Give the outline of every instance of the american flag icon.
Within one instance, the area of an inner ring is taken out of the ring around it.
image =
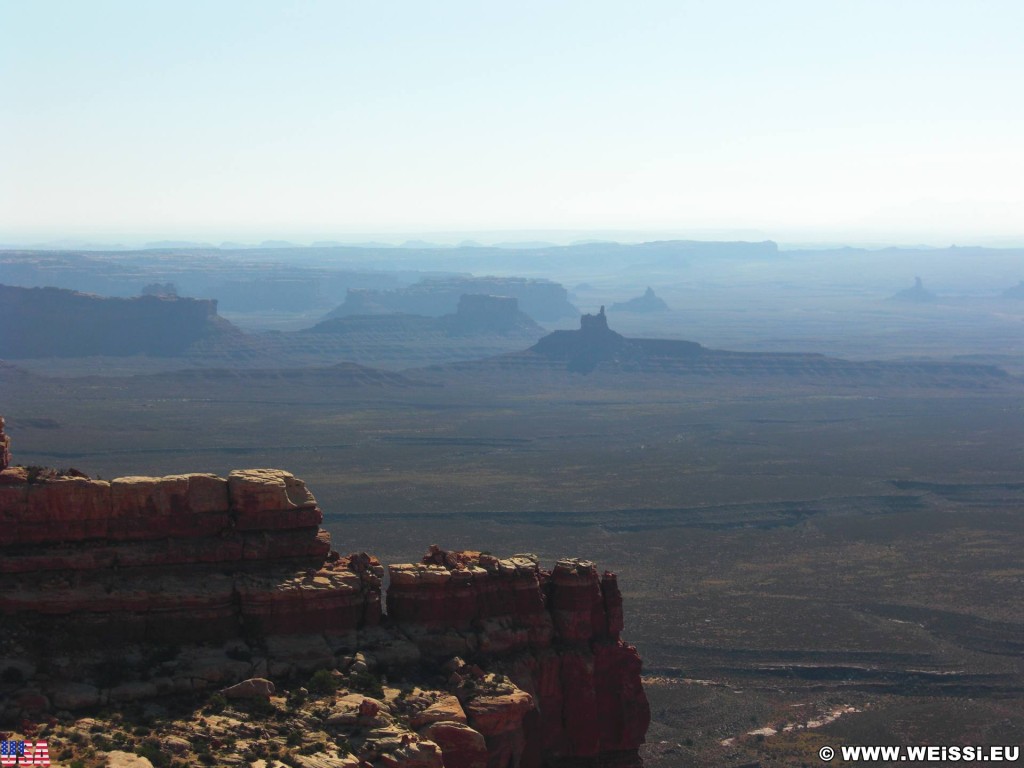
[[[13,741],[0,741],[0,766],[27,766],[31,765],[42,766],[51,766],[47,741],[33,741],[15,740]]]

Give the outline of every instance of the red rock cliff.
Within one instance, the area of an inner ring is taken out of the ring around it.
[[[552,761],[590,758],[595,766],[616,758],[619,765],[640,764],[636,752],[649,726],[650,710],[640,679],[641,661],[636,649],[619,640],[622,623],[621,596],[614,573],[599,574],[593,562],[575,559],[560,560],[550,572],[541,568],[533,555],[518,555],[505,559],[475,552],[445,552],[433,547],[422,563],[389,566],[390,584],[387,596],[388,615],[428,657],[480,657],[498,661],[489,668],[504,671],[515,686],[532,698],[533,706],[524,708],[517,722],[503,722],[504,730],[490,736],[474,717],[474,700],[465,706],[470,724],[488,736],[488,744],[514,755],[515,765],[540,766]],[[493,708],[486,696],[480,708],[486,714]]]
[[[391,565],[386,617],[381,613],[383,567],[372,555],[332,553],[317,503],[302,481],[278,469],[239,470],[224,478],[206,474],[118,478],[110,482],[13,467],[0,471],[0,609],[6,630],[0,644],[0,718],[19,718],[41,709],[79,709],[172,693],[199,691],[255,676],[288,676],[320,668],[377,670],[392,679],[430,667],[448,679],[445,693],[427,692],[410,711],[391,711],[409,730],[399,746],[412,754],[417,739],[436,746],[446,768],[640,765],[637,749],[650,722],[637,651],[619,639],[622,623],[621,596],[614,576],[581,559],[561,560],[548,572],[530,555],[502,559],[476,552],[445,552],[434,547],[421,564]],[[154,669],[138,667],[138,680],[113,684],[94,673],[96,653],[126,647],[175,647],[175,657]]]
[[[113,634],[124,641],[189,642],[257,634],[289,634],[349,631],[380,620],[380,583],[367,585],[366,575],[350,570],[348,559],[330,558],[330,536],[319,527],[323,514],[304,484],[285,471],[265,469],[235,471],[226,479],[207,474],[119,478],[108,482],[80,477],[33,478],[25,468],[15,467],[0,472],[0,611],[11,614],[40,614],[72,621],[81,640],[92,636],[101,641]]]

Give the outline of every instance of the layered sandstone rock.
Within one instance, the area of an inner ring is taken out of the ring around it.
[[[354,682],[422,674],[441,682],[442,689],[382,700],[354,692],[335,699],[324,722],[332,729],[356,729],[362,765],[462,768],[634,765],[650,718],[636,650],[619,640],[623,607],[615,576],[584,560],[566,558],[545,571],[533,554],[500,558],[478,552],[447,552],[433,546],[421,563],[390,566],[386,616],[382,610],[384,567],[366,552],[344,556],[332,551],[317,502],[301,480],[278,469],[239,470],[224,478],[206,474],[120,478],[110,481],[17,467],[0,470],[0,606],[5,632],[0,638],[0,720],[33,717],[56,710],[82,710],[168,695],[226,690],[272,696],[276,681],[303,680],[320,668]]]
[[[497,659],[493,668],[504,672],[508,688],[489,694],[471,665],[459,664],[450,679],[472,726],[486,737],[490,754],[503,754],[516,765],[540,766],[543,760],[574,758],[606,761],[614,756],[624,765],[638,764],[636,753],[649,724],[650,712],[640,679],[641,663],[637,650],[618,639],[622,626],[621,596],[614,573],[599,574],[593,562],[576,559],[560,560],[550,572],[541,568],[533,555],[518,555],[505,559],[475,552],[445,552],[433,547],[421,563],[389,566],[391,584],[387,595],[388,617],[417,644],[424,656],[440,659],[448,655]]]
[[[284,471],[264,469],[234,471],[226,479],[207,474],[119,478],[108,482],[80,477],[33,478],[24,468],[10,468],[0,474],[0,610],[10,614],[64,616],[76,626],[80,640],[116,636],[122,641],[207,641],[254,633],[258,635],[346,632],[379,622],[381,568],[367,557],[329,558],[330,538],[319,526],[323,514],[303,482]]]

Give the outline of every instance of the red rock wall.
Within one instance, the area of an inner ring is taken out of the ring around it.
[[[207,474],[119,478],[108,482],[79,477],[34,478],[22,467],[0,472],[0,612],[64,618],[82,640],[116,637],[124,641],[184,642],[233,637],[243,633],[267,634],[340,633],[379,623],[381,565],[367,557],[330,558],[330,537],[319,528],[323,514],[303,482],[280,470],[245,470],[233,472],[226,479]]]
[[[469,724],[434,729],[469,766],[481,762],[481,737],[487,750],[487,766],[634,766],[650,719],[637,650],[621,641],[622,599],[614,573],[600,574],[589,560],[562,559],[548,572],[530,554],[501,559],[477,552],[445,552],[434,547],[420,564],[391,565],[386,618],[382,622],[381,589],[384,568],[366,553],[342,557],[331,551],[320,509],[303,482],[280,470],[233,471],[227,479],[205,474],[99,480],[31,474],[22,467],[0,471],[0,614],[26,628],[25,637],[73,638],[76,645],[123,643],[184,644],[240,638],[294,640],[299,646],[282,645],[286,657],[312,638],[317,665],[334,659],[323,636],[362,638],[337,643],[361,642],[377,631],[390,639],[372,653],[450,665],[449,690],[458,698]]]
[[[583,760],[573,765],[600,765],[614,758],[620,765],[639,764],[636,755],[650,721],[649,706],[641,682],[641,660],[635,648],[621,641],[622,604],[615,574],[599,574],[593,562],[572,559],[560,560],[551,572],[541,569],[534,557],[521,555],[502,560],[473,552],[445,553],[433,547],[422,563],[389,566],[390,584],[387,595],[388,618],[419,646],[424,655],[440,659],[452,655],[497,659],[517,687],[530,695],[536,712],[520,715],[516,723],[518,737],[501,736],[502,755],[521,743],[523,749],[514,756],[524,768],[539,767],[553,760]],[[472,700],[463,702],[472,727],[487,735],[488,721],[474,720]],[[540,745],[531,754],[530,745]]]
[[[227,479],[204,473],[161,477],[127,477],[106,481],[77,477],[59,477],[33,481],[24,468],[13,468],[0,473],[0,544],[28,544],[52,546],[94,541],[100,543],[185,539],[193,546],[197,539],[221,539],[246,532],[301,531],[312,543],[316,538],[323,515],[302,482],[281,470],[243,470],[232,472]],[[290,556],[326,557],[327,550],[314,545],[309,552]],[[227,547],[219,559],[232,560],[238,555]]]

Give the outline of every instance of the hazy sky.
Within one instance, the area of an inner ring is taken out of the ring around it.
[[[670,230],[757,229],[776,237],[797,233],[965,242],[985,235],[1024,236],[1024,3],[1019,0],[728,0],[629,2],[535,0],[454,2],[193,0],[0,0],[0,241],[30,237],[325,238],[349,233],[564,229]]]

